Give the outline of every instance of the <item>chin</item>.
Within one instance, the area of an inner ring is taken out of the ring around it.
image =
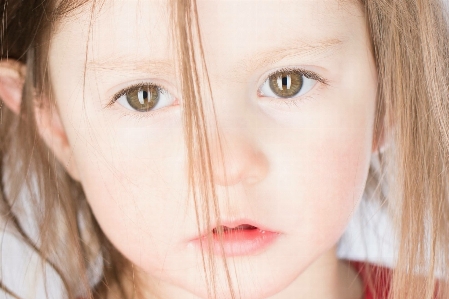
[[[253,277],[249,277],[250,282],[247,279],[243,280],[233,280],[232,287],[232,293],[229,286],[226,282],[222,282],[216,285],[215,297],[208,294],[207,289],[202,290],[200,293],[195,293],[196,297],[204,299],[229,299],[233,298],[237,299],[267,299],[283,291],[298,277],[296,276],[288,278],[284,277],[280,279],[271,277],[265,280],[250,279]],[[211,294],[214,294],[214,290],[210,289]],[[232,295],[234,292],[234,298]]]
[[[193,295],[192,297],[184,296],[182,298],[223,299],[229,299],[233,298],[244,299],[266,299],[284,291],[296,280],[300,277],[306,266],[300,267],[289,264],[287,262],[275,265],[273,263],[273,257],[265,256],[257,256],[259,257],[245,258],[240,257],[234,258],[227,258],[227,263],[229,268],[230,284],[226,278],[226,271],[224,268],[222,260],[216,258],[217,272],[215,289],[211,283],[209,291],[205,286],[205,282],[203,270],[197,268],[196,271],[201,271],[201,279],[193,280],[179,286]]]

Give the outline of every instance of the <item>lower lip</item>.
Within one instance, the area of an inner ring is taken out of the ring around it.
[[[259,254],[272,244],[273,244],[279,235],[278,233],[256,229],[246,230],[235,230],[224,232],[221,238],[222,248],[220,242],[220,236],[214,233],[211,239],[212,243],[212,251],[217,255],[224,255],[227,257],[254,255]],[[208,244],[208,238],[204,237],[193,242],[198,246],[202,246],[207,252]]]

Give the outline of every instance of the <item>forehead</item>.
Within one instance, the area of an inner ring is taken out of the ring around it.
[[[367,35],[362,8],[359,1],[320,0],[197,0],[197,7],[202,41],[207,64],[218,72],[230,74],[236,78],[243,77],[260,66],[270,64],[288,57],[300,56],[302,64],[312,63],[317,59],[329,56],[334,51],[343,47],[350,47],[351,43],[360,42],[360,36]],[[82,5],[60,20],[55,34],[56,44],[64,43],[68,54],[72,53],[88,58],[86,62],[87,70],[104,71],[119,71],[123,74],[150,73],[155,77],[174,74],[173,59],[173,30],[170,7],[173,1],[155,0],[96,0],[94,1],[81,1]],[[86,55],[79,53],[86,49],[90,49]],[[234,66],[228,68],[228,62]]]
[[[318,29],[324,29],[327,25],[334,24],[326,29],[331,29],[345,18],[349,16],[363,16],[363,6],[360,0],[209,0],[192,0],[197,5],[202,33],[209,32],[217,32],[226,27],[237,29],[248,27],[255,33],[259,33],[265,29],[264,25],[268,24],[276,29],[285,29],[282,31],[303,31],[307,29],[314,32],[318,31],[309,25],[323,24]],[[114,35],[127,34],[131,28],[139,31],[133,31],[133,35],[142,34],[149,30],[154,35],[162,36],[168,32],[156,32],[162,28],[166,29],[172,23],[170,19],[172,15],[171,9],[177,1],[183,4],[184,0],[58,0],[55,5],[56,23],[55,28],[66,27],[65,25],[74,25],[80,29],[88,27],[109,27],[107,37]],[[235,30],[231,33],[238,36],[241,30]]]

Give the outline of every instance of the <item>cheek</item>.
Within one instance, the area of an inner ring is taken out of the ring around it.
[[[307,153],[298,163],[294,170],[298,174],[295,181],[287,183],[296,186],[295,193],[300,195],[295,209],[300,212],[296,218],[297,227],[301,227],[303,237],[311,241],[311,248],[326,248],[334,245],[342,234],[352,214],[356,209],[361,198],[364,190],[368,172],[371,153],[371,125],[366,125],[357,129],[353,128],[331,129],[323,130],[314,138],[299,147]]]
[[[276,214],[267,217],[279,220],[278,224],[285,233],[285,242],[281,244],[281,248],[276,256],[269,260],[269,269],[282,268],[281,276],[285,276],[292,280],[303,272],[307,276],[308,269],[315,271],[323,260],[319,257],[335,255],[333,249],[344,231],[362,196],[367,176],[369,166],[371,141],[366,135],[370,136],[368,126],[361,130],[346,129],[340,131],[324,129],[311,138],[307,138],[304,134],[294,142],[289,142],[291,148],[282,155],[278,155],[278,159],[275,163],[278,176],[271,186],[278,186],[270,190],[264,190],[263,194],[269,194],[272,201],[268,214]]]
[[[145,127],[104,128],[92,122],[90,127],[76,133],[87,138],[91,138],[90,142],[82,143],[75,148],[75,154],[81,175],[83,188],[96,219],[110,240],[126,257],[143,265],[152,265],[153,270],[158,268],[166,255],[178,250],[180,242],[186,235],[186,228],[183,224],[186,216],[187,190],[184,154],[185,148],[180,125],[176,129],[169,123],[164,123],[165,129]],[[171,265],[176,265],[176,257],[164,266],[169,269]],[[144,262],[138,260],[144,258]]]
[[[310,207],[311,211],[308,216],[312,219],[308,220],[316,224],[315,238],[317,243],[323,243],[328,242],[327,238],[336,241],[342,234],[352,214],[356,209],[363,193],[367,177],[370,157],[366,153],[360,145],[360,143],[353,142],[345,145],[340,143],[330,150],[323,147],[316,150],[316,160],[309,163],[315,165],[316,172],[311,174],[309,178],[305,178],[311,194],[310,201]]]
[[[292,241],[296,251],[300,248],[302,256],[315,257],[335,245],[346,227],[362,196],[365,187],[371,156],[374,116],[374,95],[367,98],[366,93],[358,95],[336,95],[330,99],[303,104],[300,115],[276,130],[268,132],[270,142],[266,150],[272,158],[271,165],[270,189],[266,189],[260,194],[270,194],[266,204],[271,200],[276,202],[277,219],[282,219],[282,226],[288,229],[293,236]],[[292,250],[292,255],[298,254]]]

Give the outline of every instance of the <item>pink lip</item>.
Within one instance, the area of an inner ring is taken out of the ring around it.
[[[252,255],[258,254],[275,242],[279,234],[262,228],[248,221],[235,221],[233,222],[224,222],[221,227],[228,227],[223,230],[222,237],[218,234],[216,229],[192,241],[195,246],[202,247],[207,251],[208,245],[208,237],[211,236],[212,246],[212,250],[214,254],[219,255],[223,254],[229,257]],[[222,244],[223,248],[221,248],[220,239]]]

